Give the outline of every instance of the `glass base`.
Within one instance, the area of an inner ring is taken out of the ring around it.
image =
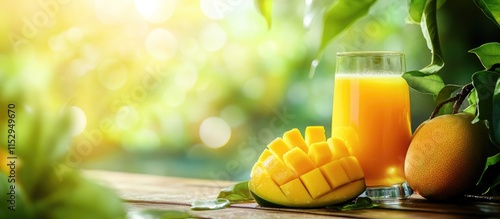
[[[390,204],[391,202],[398,203],[399,203],[399,200],[408,198],[409,196],[413,194],[413,190],[410,187],[406,182],[403,182],[403,183],[390,186],[367,187],[366,191],[360,196],[362,196],[371,198],[374,202],[378,202],[378,203],[382,202],[385,204]]]

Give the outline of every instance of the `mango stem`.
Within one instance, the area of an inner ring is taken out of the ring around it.
[[[442,102],[436,106],[429,119],[433,118],[438,114],[440,109],[446,104],[451,102],[455,102],[453,106],[453,110],[452,114],[456,114],[465,99],[470,93],[474,87],[472,83],[468,83],[462,87],[461,91],[454,96],[447,99]]]

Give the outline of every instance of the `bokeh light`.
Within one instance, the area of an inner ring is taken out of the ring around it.
[[[218,148],[224,146],[228,142],[231,135],[231,129],[227,122],[221,118],[215,117],[209,117],[202,122],[200,126],[199,131],[200,137],[204,144],[212,148]]]
[[[38,2],[32,4],[13,1],[1,1],[0,7],[7,9],[0,13],[0,32],[4,37],[0,42],[0,103],[15,102],[32,112],[67,112],[73,121],[69,129],[72,141],[70,147],[74,148],[92,136],[97,137],[96,146],[82,160],[81,167],[88,168],[205,178],[211,178],[210,171],[225,171],[228,162],[238,161],[241,168],[230,176],[232,180],[246,180],[252,164],[268,142],[292,127],[302,129],[308,125],[325,125],[328,133],[330,127],[335,61],[335,52],[350,50],[398,50],[406,53],[408,70],[418,69],[428,64],[429,54],[419,26],[406,24],[407,6],[399,1],[377,1],[369,13],[336,38],[326,50],[313,79],[308,78],[310,63],[315,57],[321,31],[320,12],[309,13],[303,9],[318,1],[305,1],[276,2],[273,12],[273,23],[270,29],[252,1],[234,0],[209,0],[191,1],[169,0],[84,0],[80,1],[52,1],[48,9]],[[423,104],[413,105],[414,127],[428,117],[428,112],[432,111],[432,98],[412,93],[412,100]],[[466,74],[482,67],[472,59],[469,69],[460,69],[455,84],[462,84],[471,78]],[[466,57],[468,48],[453,44],[462,53],[447,51],[446,57]],[[285,113],[291,116],[272,125],[273,118],[279,118]],[[461,34],[446,39],[465,39],[472,36]],[[43,124],[38,130],[43,130],[52,124]],[[303,27],[304,16],[310,25]],[[447,65],[448,71],[452,73],[453,65]],[[467,62],[457,58],[457,63]]]

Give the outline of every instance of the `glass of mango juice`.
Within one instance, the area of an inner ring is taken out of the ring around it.
[[[360,52],[343,52],[337,53],[336,64],[332,118],[332,137],[344,138],[352,155],[356,156],[364,171],[367,190],[363,194],[375,200],[387,200],[403,199],[412,194],[412,190],[405,184],[404,162],[411,136],[411,120],[410,111],[409,88],[402,75],[405,70],[405,62],[404,53],[400,52],[380,51],[364,51]]]

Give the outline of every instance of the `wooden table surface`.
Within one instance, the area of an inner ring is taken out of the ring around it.
[[[450,203],[436,203],[430,202],[417,195],[413,195],[408,199],[395,204],[384,204],[372,209],[341,211],[323,208],[319,209],[300,209],[266,208],[261,207],[255,203],[233,204],[227,209],[196,211],[190,210],[191,203],[196,200],[215,199],[221,189],[233,184],[234,182],[168,177],[103,171],[89,170],[84,172],[89,177],[115,190],[124,201],[128,212],[145,209],[157,209],[185,211],[198,217],[205,218],[472,218],[500,218],[500,202],[496,201],[481,201],[463,200]]]

